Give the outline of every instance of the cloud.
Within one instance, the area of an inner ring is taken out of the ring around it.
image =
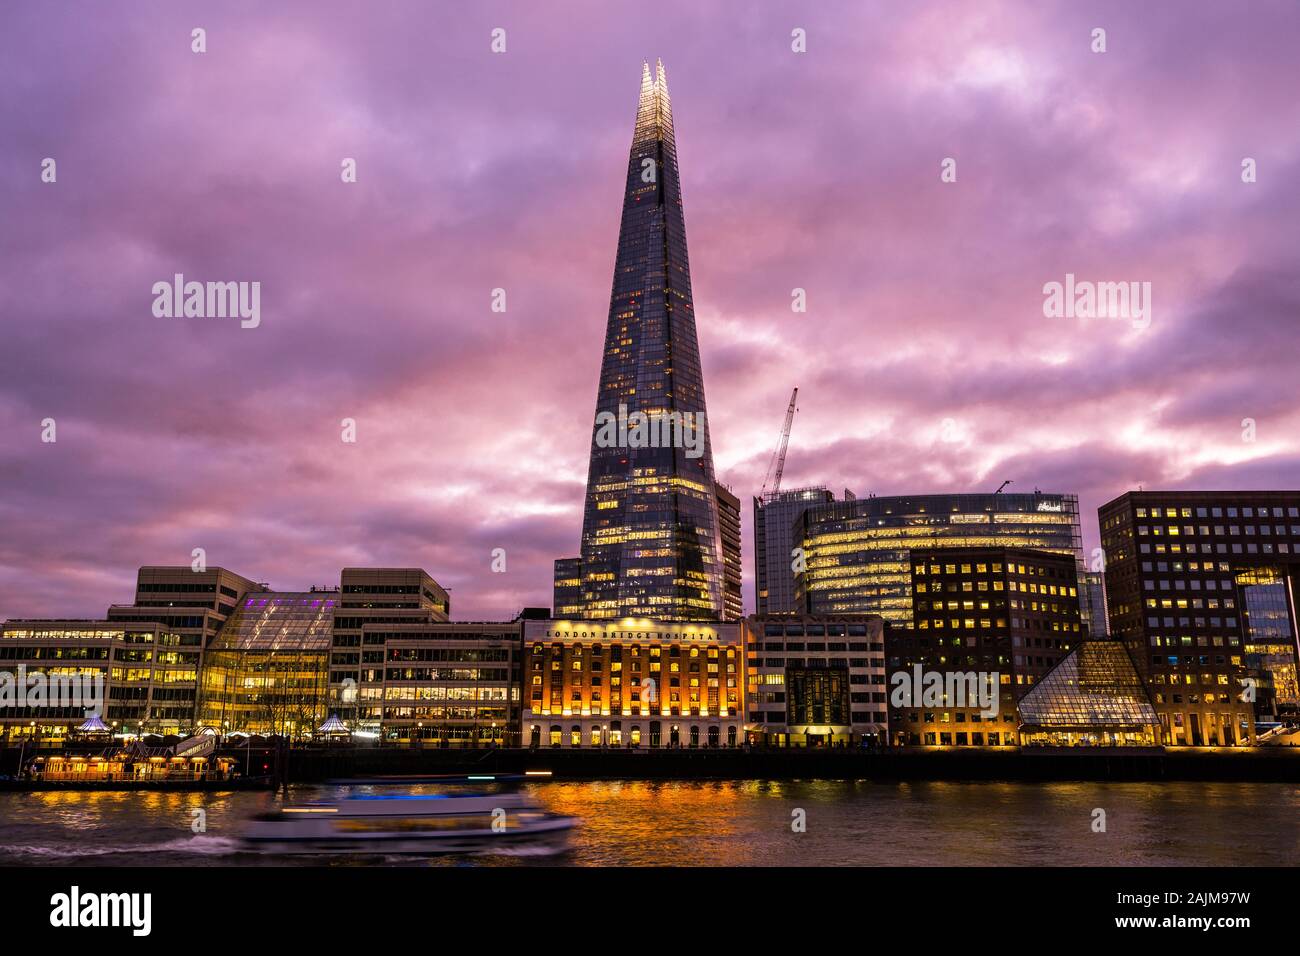
[[[1253,4],[1249,18],[1208,0],[1165,10],[1121,4],[766,5],[663,3],[650,21],[596,0],[572,4],[569,17],[523,2],[462,10],[451,19],[424,4],[317,3],[310,13],[239,0],[206,10],[139,9],[116,0],[92,10],[15,8],[0,39],[0,206],[0,304],[6,348],[0,395],[0,615],[96,615],[129,597],[137,565],[188,563],[192,547],[207,547],[210,561],[286,589],[334,581],[343,565],[421,565],[451,588],[458,618],[499,618],[550,599],[551,558],[577,553],[588,444],[641,59],[663,56],[671,79],[711,433],[720,475],[744,499],[760,489],[792,386],[802,389],[784,482],[888,493],[991,490],[1003,481],[1081,494],[1086,547],[1096,546],[1095,507],[1133,486],[1295,487],[1300,425],[1295,359],[1300,152],[1299,67],[1290,48],[1300,14],[1287,2]],[[1041,288],[1069,272],[1094,281],[1151,281],[1156,309],[1150,329],[1043,318]],[[198,280],[260,280],[263,326],[151,317],[151,284],[179,272]],[[189,52],[196,16],[208,31],[208,54]],[[488,52],[492,27],[508,29],[508,54]],[[792,26],[808,30],[808,54],[789,52]],[[507,548],[507,574],[488,571],[492,547]],[[58,184],[38,180],[45,156],[58,160]],[[1107,28],[1108,53],[1090,53],[1091,30]],[[342,158],[357,159],[358,183],[340,182]],[[1259,182],[1241,183],[1240,161],[1257,159]],[[44,417],[58,421],[58,443],[39,441]],[[340,441],[341,419],[358,421],[357,444]],[[793,288],[807,290],[808,313],[790,311]],[[938,180],[945,156],[958,162],[956,183]],[[489,311],[492,289],[507,290],[507,312]],[[1257,441],[1241,441],[1241,419],[1257,419]]]

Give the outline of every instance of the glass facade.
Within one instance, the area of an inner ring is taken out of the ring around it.
[[[869,498],[817,505],[804,510],[795,539],[802,547],[806,569],[797,575],[797,603],[810,614],[875,613],[900,626],[912,622],[911,551],[935,548],[1026,548],[1071,555],[1081,562],[1081,539],[1077,495],[1033,494],[943,495]]]
[[[1080,607],[1085,632],[1090,638],[1103,639],[1109,637],[1104,588],[1104,573],[1099,571],[1080,571],[1078,575]]]
[[[206,657],[200,685],[199,724],[227,733],[276,734],[292,737],[308,737],[325,719],[330,645],[337,597],[320,592],[264,593],[245,597],[223,627]]]
[[[1242,570],[1235,575],[1236,585],[1241,595],[1245,628],[1245,649],[1247,669],[1259,682],[1265,706],[1256,709],[1275,714],[1281,709],[1294,711],[1300,702],[1295,655],[1295,638],[1288,603],[1286,576],[1274,567],[1261,567]]]
[[[794,525],[808,507],[835,501],[833,493],[824,488],[801,488],[755,496],[753,500],[755,551],[755,574],[756,608],[758,615],[795,612],[800,606],[796,600],[796,580],[792,565],[792,550],[794,546]]]
[[[724,588],[724,620],[738,620],[743,617],[742,580],[742,532],[739,499],[720,483],[715,486],[724,570],[723,576]]]
[[[1031,689],[1019,702],[1022,743],[1071,746],[1086,745],[1156,745],[1159,741],[1159,719],[1124,645],[1117,641],[1091,640],[1083,643]]]
[[[520,626],[516,623],[443,622],[428,624],[375,624],[364,627],[363,646],[383,660],[382,669],[362,668],[363,679],[356,692],[364,710],[378,713],[383,720],[362,726],[380,733],[384,740],[420,742],[423,746],[444,748],[517,745],[520,714]]]
[[[582,617],[582,603],[581,558],[561,558],[554,561],[553,594],[553,616],[558,619],[569,619]]]
[[[653,78],[648,64],[644,69],[635,132],[630,154],[593,432],[581,546],[582,615],[595,619],[644,616],[667,620],[720,619],[724,610],[722,550],[700,358],[696,332],[672,112],[662,63]],[[657,442],[643,447],[630,428],[620,427],[613,442],[601,424],[615,418],[632,426],[635,415],[662,424],[689,415],[694,424],[692,438]]]
[[[819,669],[799,668],[787,668],[785,675],[787,699],[787,724],[792,727],[803,725],[847,725],[850,721],[849,696],[849,673],[847,667]]]

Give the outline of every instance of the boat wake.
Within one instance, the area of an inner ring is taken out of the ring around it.
[[[534,845],[497,848],[489,848],[466,855],[479,856],[531,857],[546,857],[560,855],[569,851],[569,846],[550,846]]]
[[[242,851],[238,840],[224,837],[197,835],[192,837],[182,838],[155,843],[138,843],[113,846],[39,845],[0,845],[0,857],[19,856],[49,860],[164,853],[216,856],[230,855]]]

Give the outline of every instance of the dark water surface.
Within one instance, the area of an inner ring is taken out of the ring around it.
[[[846,781],[622,782],[546,782],[525,787],[548,809],[582,818],[569,850],[561,854],[420,859],[268,857],[242,852],[237,841],[245,817],[274,806],[278,798],[266,793],[53,792],[0,794],[0,865],[263,865],[335,862],[346,865],[777,865],[1290,865],[1300,859],[1300,788],[1289,784],[1195,783],[877,783]],[[290,802],[328,799],[370,789],[304,786],[291,789]],[[205,808],[207,833],[191,832],[195,808]],[[1094,810],[1106,812],[1106,833],[1093,832]],[[795,810],[806,811],[806,832],[792,832]]]

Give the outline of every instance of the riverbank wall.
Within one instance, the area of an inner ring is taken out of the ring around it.
[[[556,779],[829,779],[969,781],[1187,781],[1300,782],[1300,748],[1263,747],[1246,749],[1090,749],[1086,750],[1016,749],[907,749],[876,751],[821,749],[694,749],[626,750],[511,749],[455,750],[335,746],[293,748],[277,754],[274,748],[240,748],[217,752],[238,757],[237,770],[245,779],[243,787],[375,778],[547,774]],[[0,749],[0,778],[17,776],[17,751]]]

